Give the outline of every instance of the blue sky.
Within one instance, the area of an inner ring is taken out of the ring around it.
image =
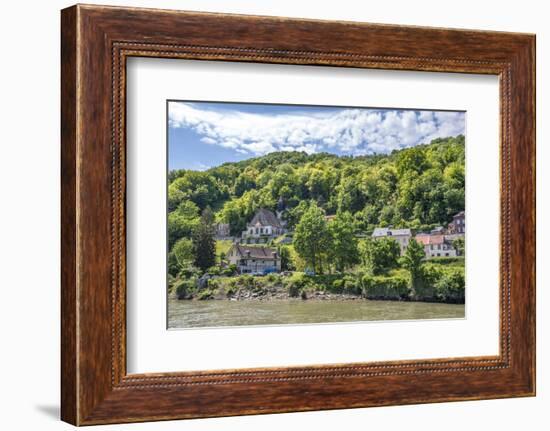
[[[308,153],[327,152],[340,155],[361,155],[377,153],[388,153],[394,150],[429,142],[435,138],[465,134],[465,112],[416,110],[352,108],[312,106],[170,101],[168,105],[168,119],[169,169],[181,169],[204,170],[227,162],[238,161],[277,151],[304,151]]]

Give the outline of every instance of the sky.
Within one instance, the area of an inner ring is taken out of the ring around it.
[[[394,150],[410,147],[429,142],[436,138],[465,134],[465,112],[317,106],[168,101],[168,127],[169,169],[205,170],[223,163],[243,160],[277,151],[303,151],[309,154],[321,152],[343,155],[387,154]]]

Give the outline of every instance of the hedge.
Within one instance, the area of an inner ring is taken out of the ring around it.
[[[411,294],[411,289],[410,291],[408,280],[405,278],[397,276],[378,276],[364,275],[361,281],[364,296],[369,299],[403,300],[408,299]]]

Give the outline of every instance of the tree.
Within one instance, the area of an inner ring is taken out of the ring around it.
[[[286,271],[293,270],[294,269],[292,264],[290,251],[288,246],[280,246],[279,249],[279,254],[281,261],[281,269],[282,271]]]
[[[184,268],[190,264],[194,261],[193,244],[191,240],[187,238],[180,238],[174,245],[171,252],[180,268]]]
[[[330,236],[327,227],[324,211],[318,207],[315,203],[312,203],[303,215],[296,228],[293,239],[294,247],[299,256],[303,258],[306,262],[315,271],[322,273],[323,269],[322,266],[323,256],[328,250],[330,246]]]
[[[193,230],[199,222],[199,209],[192,201],[184,200],[181,201],[176,209],[168,214],[168,242],[169,250],[171,250],[175,243],[181,238],[190,237]]]
[[[341,180],[340,184],[338,188],[337,203],[339,211],[349,211],[354,213],[361,210],[364,206],[366,202],[365,197],[362,192],[358,178],[352,174],[348,176],[344,176]]]
[[[428,166],[428,162],[426,159],[425,153],[421,147],[414,147],[412,148],[406,149],[400,152],[398,157],[397,164],[397,172],[400,177],[402,177],[410,173],[415,173],[419,174],[423,172]]]
[[[465,254],[465,242],[463,237],[458,237],[460,238],[456,238],[452,243],[453,247],[457,251],[457,255],[462,256],[466,255]]]
[[[350,212],[339,212],[333,220],[328,225],[328,229],[331,243],[330,250],[330,255],[333,259],[337,270],[341,272],[357,263],[358,263],[358,242],[355,236],[353,226],[353,218]]]
[[[425,257],[424,247],[418,242],[414,238],[409,241],[409,243],[405,253],[403,257],[403,266],[409,271],[410,275],[411,284],[414,290],[418,288],[422,280],[422,262]]]
[[[388,238],[382,238],[374,240],[370,238],[361,243],[360,255],[361,255],[363,265],[367,271],[372,275],[378,275],[390,269],[397,267],[400,254],[400,246],[394,239]]]
[[[219,186],[214,177],[207,171],[203,172],[187,170],[180,176],[173,181],[169,186],[169,205],[175,205],[180,200],[187,199],[193,201],[198,207],[202,209],[209,205],[214,205],[221,196]],[[181,194],[177,193],[179,190]]]
[[[284,217],[287,223],[288,228],[292,229],[295,228],[300,221],[302,217],[308,209],[311,203],[310,201],[301,201],[297,206],[285,212]]]
[[[192,240],[195,266],[204,271],[215,265],[215,241],[214,237],[215,231],[213,214],[210,208],[206,207],[203,211],[199,223],[193,231]]]
[[[236,196],[241,196],[247,191],[255,188],[256,184],[255,180],[259,174],[255,169],[248,169],[241,173],[235,181],[234,188],[234,192]]]

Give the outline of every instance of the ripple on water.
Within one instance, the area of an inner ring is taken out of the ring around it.
[[[308,300],[239,301],[218,300],[200,301],[190,301],[171,299],[168,304],[169,328],[185,328],[202,327],[268,325],[368,321],[399,320],[439,319],[465,318],[465,304],[448,304],[413,302],[357,300]]]

